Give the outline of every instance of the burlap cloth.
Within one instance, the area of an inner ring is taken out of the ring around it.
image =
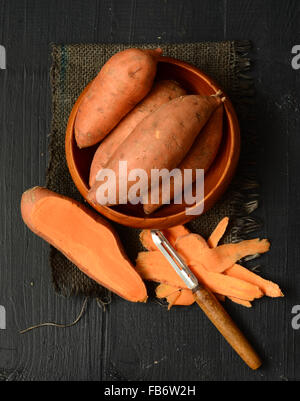
[[[249,113],[253,92],[251,79],[246,74],[250,64],[246,54],[249,49],[249,42],[231,42],[227,41],[215,43],[195,43],[159,45],[164,51],[164,55],[174,57],[190,63],[201,69],[219,83],[236,107],[242,130],[242,153],[238,176],[233,184],[219,203],[207,213],[187,225],[193,230],[207,237],[220,219],[226,215],[232,217],[232,223],[224,241],[237,241],[258,227],[255,219],[248,216],[257,206],[256,182],[252,175],[251,166],[252,157],[251,152],[251,145],[254,139],[253,133],[250,122]],[[86,85],[95,77],[104,63],[115,53],[124,49],[129,46],[110,44],[77,44],[73,45],[52,45],[52,52],[53,62],[51,72],[52,98],[53,115],[49,148],[50,156],[49,167],[47,173],[47,188],[56,192],[78,200],[83,201],[71,178],[66,164],[64,144],[66,128],[69,114],[77,98]],[[84,275],[78,268],[71,263],[57,250],[51,247],[50,258],[54,286],[57,292],[66,296],[75,295],[82,295],[96,297],[103,301],[109,298],[109,292]],[[120,236],[129,257],[134,262],[138,251],[142,249],[138,238],[139,230],[113,224]],[[130,46],[130,47],[154,48],[157,44]]]

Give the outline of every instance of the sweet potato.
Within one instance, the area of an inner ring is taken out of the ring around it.
[[[243,300],[233,297],[228,297],[231,301],[235,303],[243,306],[247,308],[252,308],[252,306],[251,302]]]
[[[194,264],[189,266],[201,283],[211,290],[212,292],[227,296],[229,296],[248,301],[252,301],[257,298],[261,298],[264,294],[259,287],[239,279],[218,273],[208,271],[200,264]],[[136,263],[136,269],[143,279],[166,284],[174,287],[187,289],[185,284],[162,254],[158,251],[151,251],[147,252],[139,252]]]
[[[264,279],[253,272],[236,263],[236,261],[248,255],[267,252],[269,248],[269,242],[266,240],[259,241],[256,239],[243,241],[236,244],[227,244],[219,246],[214,249],[210,249],[206,246],[202,237],[197,234],[190,234],[187,236],[179,237],[174,244],[177,250],[186,260],[190,265],[195,264],[195,270],[199,263],[208,271],[223,273],[231,277],[239,279],[254,285],[260,288],[264,294],[270,297],[282,297],[283,295],[278,285],[270,281]],[[217,237],[224,232],[228,222],[227,217],[220,222],[210,239],[211,242],[215,237],[215,246],[217,246]]]
[[[282,297],[284,296],[280,288],[277,284],[263,278],[251,271],[238,264],[234,264],[234,265],[223,273],[226,275],[240,279],[257,286],[261,288],[265,295],[273,298],[278,297]]]
[[[193,295],[192,291],[185,289],[179,289],[166,284],[159,284],[156,288],[156,297],[161,299],[165,297],[167,301],[169,305],[168,306],[169,311],[173,305],[180,305],[185,306],[192,305],[195,301],[194,295]]]
[[[159,298],[166,298],[169,305],[169,310],[172,306],[179,305],[191,305],[195,302],[195,298],[190,290],[180,289],[164,284],[160,284],[156,290],[156,296]],[[196,246],[205,249],[209,246],[211,248],[215,248],[223,236],[227,228],[229,221],[229,217],[224,217],[218,224],[210,236],[206,243],[204,239],[199,235],[197,235],[198,242]],[[178,240],[183,237],[183,233],[188,234],[188,230],[183,226],[177,226],[170,229],[164,230],[165,237],[170,230],[172,230],[171,244],[175,247]],[[146,249],[151,250],[157,250],[153,242],[151,243],[150,239],[152,240],[149,230],[143,230],[140,235],[141,242]],[[233,302],[239,304],[248,308],[252,307],[251,302],[232,297],[227,297]],[[218,294],[214,294],[218,299],[223,302],[225,301],[225,296]],[[270,282],[269,288],[273,289],[276,284]],[[242,279],[242,277],[238,277],[238,273],[236,270],[236,278]],[[252,284],[257,284],[252,277]],[[247,270],[241,266],[242,269]],[[244,280],[248,282],[250,280]],[[262,279],[258,276],[259,279]]]
[[[164,235],[173,247],[174,245],[175,247],[176,240],[181,237],[189,234],[190,232],[185,226],[182,225],[178,226],[171,227],[162,231]],[[140,240],[144,248],[151,251],[155,251],[158,250],[152,239],[151,232],[150,230],[143,230],[140,234]]]
[[[124,251],[117,235],[109,224],[97,214],[92,212],[79,203],[40,187],[35,187],[25,192],[22,197],[21,204],[21,211],[24,222],[33,232],[44,239],[59,250],[72,262],[87,275],[100,284],[106,287],[120,296],[132,302],[145,302],[147,298],[147,293],[144,283],[131,264]]]
[[[147,175],[150,182],[151,176],[152,169],[166,169],[170,171],[179,165],[191,147],[195,139],[214,111],[223,101],[217,96],[186,95],[175,99],[163,105],[157,110],[144,119],[133,131],[116,151],[108,163],[106,167],[115,173],[116,181],[116,196],[115,203],[127,203],[127,193],[120,192],[119,185],[119,161],[127,161],[128,174],[122,180],[128,181],[128,176],[131,170],[142,169]],[[97,193],[97,189],[104,183],[98,180],[90,190],[88,197],[90,201],[104,205],[108,203],[103,191]],[[128,182],[128,188],[135,184],[134,182]],[[141,192],[145,191],[148,188],[141,188]]]
[[[139,252],[136,262],[136,270],[139,274],[144,280],[149,280],[160,283],[163,283],[176,288],[187,288],[184,282],[171,266],[165,258],[160,251],[149,251],[147,252]]]
[[[105,167],[111,157],[116,150],[129,135],[138,124],[147,116],[164,104],[175,98],[186,94],[186,92],[177,82],[169,80],[163,80],[155,83],[150,93],[129,113],[121,121],[105,139],[100,144],[94,156],[91,166],[89,183],[91,188],[93,186],[96,180],[96,176],[99,170]]]
[[[246,256],[260,253],[264,253],[268,251],[270,246],[269,242],[266,239],[260,240],[258,238],[250,240],[246,240],[238,243],[221,245],[213,249],[200,247],[199,245],[199,235],[195,234],[188,234],[190,235],[180,238],[176,243],[176,250],[187,260],[190,265],[195,264],[200,264],[208,271],[219,273],[222,273],[234,265],[237,261]]]
[[[169,311],[173,305],[174,305],[181,294],[181,291],[186,291],[181,289],[177,289],[171,286],[165,284],[161,284],[156,287],[156,297],[160,299],[165,298],[167,299],[169,305],[168,306]]]
[[[178,168],[183,177],[184,169],[191,169],[193,172],[192,179],[193,183],[196,179],[196,169],[203,169],[205,174],[212,164],[218,152],[222,137],[223,127],[223,107],[219,107],[214,112],[196,139],[188,153],[181,163]],[[149,191],[148,198],[148,203],[143,204],[143,207],[145,214],[151,214],[165,203],[164,199],[163,199],[162,184],[155,190],[159,192],[159,204],[151,204],[151,191]],[[174,187],[174,180],[170,187],[170,201],[178,195]],[[188,187],[189,184],[183,183],[183,188]]]
[[[183,289],[179,289],[166,284],[159,284],[156,289],[156,294],[157,298],[166,298],[169,305],[168,306],[169,311],[172,306],[179,305],[183,306],[187,306],[192,305],[195,301],[194,295],[191,290]],[[225,296],[218,294],[214,294],[220,302],[225,302]],[[232,297],[233,302],[242,303],[247,303],[247,307],[250,303],[248,301],[244,301],[240,300],[234,301],[234,298]]]
[[[177,226],[163,231],[164,234],[175,248],[181,248],[183,255],[189,265],[196,255],[198,261],[202,261],[204,251],[207,251],[208,248],[216,248],[218,244],[225,232],[229,222],[228,217],[224,217],[218,224],[206,242],[199,234],[190,234],[188,230],[183,226]],[[251,284],[258,288],[266,295],[270,297],[280,297],[284,296],[281,291],[278,285],[270,281],[266,280],[249,270],[238,264],[235,264],[224,271],[223,274]],[[162,282],[157,288],[156,294],[158,298],[166,298],[169,303],[169,307],[176,305],[190,305],[195,302],[192,292],[186,289],[182,289]],[[140,235],[141,242],[145,248],[151,251],[158,251],[152,240],[150,230],[143,230]],[[242,299],[232,296],[228,296],[229,300],[248,308],[252,307],[251,303],[247,300]],[[199,263],[191,267],[197,276],[197,270]],[[250,252],[256,252],[258,249],[252,249],[252,242],[250,245]],[[204,266],[209,269],[209,263],[204,262]],[[242,243],[242,249],[248,244]],[[219,293],[214,295],[220,297]],[[223,272],[219,267],[218,271]],[[256,242],[253,247],[257,247]],[[265,246],[268,247],[268,242]]]
[[[79,107],[75,123],[75,136],[77,144],[80,148],[88,147],[97,143],[105,137],[135,105],[147,95],[151,88],[156,74],[157,62],[158,58],[162,53],[161,49],[153,50],[129,49],[113,55],[103,67],[92,83],[87,93],[84,97]]]
[[[228,217],[224,217],[218,224],[210,236],[207,241],[207,243],[210,248],[214,248],[218,246],[219,241],[221,240],[225,233],[229,223],[229,219]]]

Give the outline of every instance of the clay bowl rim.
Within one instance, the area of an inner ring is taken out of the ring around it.
[[[126,226],[137,228],[153,228],[160,229],[186,223],[191,220],[200,216],[187,215],[185,210],[171,214],[167,216],[153,217],[148,216],[142,217],[132,216],[115,210],[109,207],[100,205],[96,205],[87,200],[87,194],[89,189],[80,175],[77,168],[73,152],[74,134],[74,126],[76,117],[81,100],[87,91],[91,83],[91,81],[81,93],[73,107],[70,114],[66,131],[65,144],[66,160],[73,182],[85,200],[98,212],[113,221]],[[204,201],[204,205],[208,203],[209,207],[205,208],[205,212],[211,208],[220,198],[227,188],[232,179],[236,169],[240,152],[240,132],[238,120],[233,105],[225,93],[226,99],[224,106],[229,128],[227,134],[232,138],[230,150],[224,170],[216,184],[205,196],[204,200],[200,204],[196,204],[191,208],[196,208]],[[169,57],[161,56],[158,62],[168,63],[186,70],[196,75],[210,87],[213,94],[222,89],[212,79],[200,70],[192,65],[177,59]],[[217,193],[216,199],[212,199],[215,193]]]

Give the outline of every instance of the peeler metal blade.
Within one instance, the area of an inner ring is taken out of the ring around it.
[[[151,230],[152,239],[154,243],[171,265],[176,272],[181,278],[184,282],[188,288],[194,292],[199,288],[199,283],[197,279],[183,260],[173,247],[169,242],[162,232],[158,230]]]

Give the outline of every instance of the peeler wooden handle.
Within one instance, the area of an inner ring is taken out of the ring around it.
[[[181,257],[174,249],[162,233],[158,230],[152,230],[151,232],[154,243],[162,253],[176,272],[181,278],[187,287],[192,290],[197,303],[206,315],[233,348],[249,367],[256,371],[262,364],[261,360],[252,347],[213,294],[201,284],[198,281],[195,275],[191,272],[189,268]]]
[[[197,303],[209,319],[215,326],[231,346],[251,369],[255,370],[259,368],[263,363],[253,348],[240,330],[213,294],[209,290],[202,286],[199,286],[194,293],[195,299]]]

